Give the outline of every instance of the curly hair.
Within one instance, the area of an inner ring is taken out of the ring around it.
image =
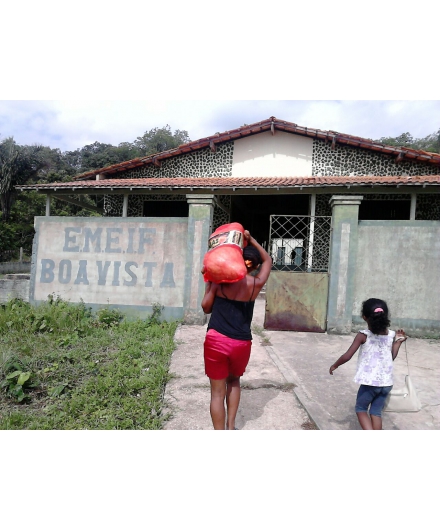
[[[252,263],[253,267],[258,267],[262,262],[261,256],[259,252],[255,247],[247,245],[243,250],[243,259],[246,260],[250,260]]]
[[[362,309],[361,313],[363,317],[365,317],[370,329],[374,334],[378,334],[386,330],[390,326],[389,313],[388,307],[385,301],[375,298],[370,298],[362,303]]]

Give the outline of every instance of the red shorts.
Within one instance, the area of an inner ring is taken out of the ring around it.
[[[205,372],[208,377],[215,380],[225,379],[230,375],[238,377],[243,375],[249,361],[251,350],[252,340],[238,340],[230,338],[220,333],[213,329],[209,329],[206,335],[204,345],[204,350]]]

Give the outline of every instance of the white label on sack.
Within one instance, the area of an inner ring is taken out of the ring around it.
[[[232,244],[237,245],[241,250],[243,247],[243,233],[238,230],[233,230],[217,234],[210,237],[208,241],[208,249],[210,250],[220,245],[227,244]]]

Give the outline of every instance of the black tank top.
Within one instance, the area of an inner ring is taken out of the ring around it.
[[[224,335],[237,340],[252,340],[251,325],[255,301],[251,301],[254,291],[253,291],[249,301],[237,301],[219,297],[215,297],[211,315],[207,329],[213,329]],[[255,277],[254,279],[254,290],[255,288]]]

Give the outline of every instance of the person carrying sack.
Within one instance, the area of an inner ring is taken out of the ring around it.
[[[247,244],[243,251],[243,258],[247,273],[242,279],[233,283],[222,283],[206,282],[205,293],[201,305],[205,314],[211,314],[204,343],[205,374],[209,377],[211,390],[210,413],[215,430],[235,430],[235,420],[241,396],[240,379],[246,368],[250,357],[252,341],[251,326],[255,300],[268,278],[272,267],[272,259],[262,246],[245,229],[244,234]]]

